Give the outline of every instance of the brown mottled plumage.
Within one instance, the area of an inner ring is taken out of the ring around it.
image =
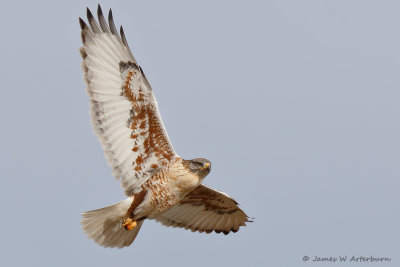
[[[180,227],[194,231],[224,233],[235,232],[249,220],[246,214],[238,207],[237,203],[226,194],[200,184],[211,169],[211,162],[205,159],[184,160],[176,154],[165,130],[152,89],[142,69],[136,61],[129,47],[122,26],[119,35],[116,29],[110,9],[107,22],[99,5],[98,7],[98,24],[88,8],[87,13],[89,26],[79,18],[83,46],[80,50],[87,92],[91,101],[91,114],[93,127],[101,143],[108,161],[116,178],[120,178],[128,198],[120,203],[97,210],[85,212],[81,221],[84,231],[100,245],[107,247],[120,247],[129,246],[135,239],[145,219],[154,219],[167,226]]]

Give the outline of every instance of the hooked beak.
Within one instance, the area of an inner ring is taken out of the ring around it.
[[[209,169],[210,167],[210,163],[206,163],[203,168],[200,169]]]

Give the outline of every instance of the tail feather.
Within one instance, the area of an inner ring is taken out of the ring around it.
[[[90,238],[100,245],[106,247],[116,247],[121,248],[130,245],[135,239],[141,227],[143,220],[138,222],[137,226],[133,229],[129,231],[126,230],[121,226],[126,213],[129,208],[133,198],[128,198],[128,199],[108,207],[83,213],[81,223],[84,231],[88,236]]]

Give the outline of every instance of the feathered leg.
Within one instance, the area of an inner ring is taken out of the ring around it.
[[[142,203],[146,194],[146,190],[144,189],[143,189],[137,194],[133,195],[133,200],[129,208],[126,213],[125,218],[122,225],[127,231],[134,229],[137,225],[137,221],[132,219],[135,217],[134,213],[135,209]]]

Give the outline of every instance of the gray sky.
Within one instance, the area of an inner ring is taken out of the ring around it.
[[[232,195],[255,221],[234,235],[200,234],[167,227],[147,220],[133,245],[123,250],[102,248],[86,237],[79,224],[81,213],[115,203],[125,198],[123,190],[113,177],[90,125],[88,97],[85,93],[78,50],[81,44],[78,17],[85,17],[86,5],[95,11],[98,2],[17,1],[2,3],[0,65],[2,88],[0,115],[2,128],[0,158],[2,173],[0,181],[0,237],[0,266],[126,266],[185,266],[328,266],[311,261],[315,257],[361,256],[392,257],[392,262],[365,266],[399,266],[400,236],[399,194],[400,186],[400,105],[400,33],[400,3],[396,1],[276,1],[195,1],[102,1],[103,11],[113,8],[116,24],[123,24],[128,42],[151,83],[158,101],[162,116],[175,150],[184,158],[205,157],[213,161],[213,170],[204,183]],[[303,263],[304,255],[312,259]]]

